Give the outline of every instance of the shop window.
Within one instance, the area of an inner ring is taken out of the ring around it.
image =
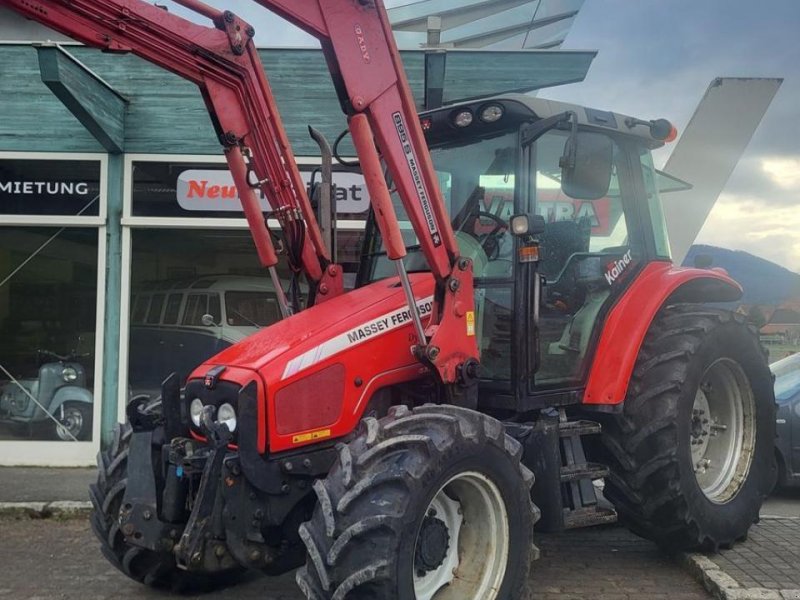
[[[100,162],[96,160],[73,160],[3,159],[0,163],[0,214],[11,215],[33,215],[96,216],[100,214]]]
[[[278,306],[275,300],[257,292],[233,292],[225,292],[226,320],[228,325],[237,326],[256,326],[261,327],[277,321],[280,316]]]
[[[94,228],[0,227],[0,440],[90,440],[92,435],[97,283],[98,271],[98,231]]]
[[[248,230],[212,231],[193,229],[133,229],[132,234],[131,288],[131,308],[129,338],[128,390],[133,394],[157,395],[162,380],[173,371],[184,381],[195,368],[222,350],[278,320],[279,312],[273,285],[258,259]],[[291,279],[289,269],[280,264],[279,274],[287,290]],[[204,325],[202,317],[208,313],[214,323]],[[306,290],[302,288],[301,302]]]

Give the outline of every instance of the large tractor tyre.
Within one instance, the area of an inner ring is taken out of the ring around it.
[[[727,547],[746,536],[749,528],[758,518],[761,505],[775,483],[775,407],[772,376],[755,330],[733,313],[704,306],[680,305],[663,308],[651,326],[639,354],[622,413],[605,423],[603,445],[611,473],[606,482],[605,495],[617,508],[620,518],[631,530],[669,550],[708,549]]]
[[[314,483],[318,501],[313,517],[299,529],[308,551],[307,564],[297,573],[297,581],[307,598],[317,600],[519,600],[526,597],[529,566],[536,553],[531,534],[539,513],[530,500],[533,474],[519,462],[523,451],[519,443],[505,434],[500,422],[483,414],[451,406],[426,405],[412,411],[404,406],[393,407],[384,419],[367,418],[362,421],[354,441],[339,446],[339,457],[326,479]]]
[[[127,461],[132,430],[129,424],[116,424],[113,441],[109,449],[98,453],[98,483],[90,485],[90,496],[93,506],[90,522],[93,530],[100,542],[102,553],[111,564],[133,580],[151,587],[179,592],[204,592],[236,583],[243,570],[235,569],[220,573],[209,573],[187,572],[178,568],[173,555],[167,552],[156,552],[126,543],[119,527],[118,517],[127,482]]]

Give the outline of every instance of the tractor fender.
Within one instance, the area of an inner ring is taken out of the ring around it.
[[[738,300],[742,294],[742,287],[722,269],[704,269],[676,267],[667,262],[654,262],[647,265],[612,308],[605,321],[596,349],[594,362],[591,367],[583,400],[584,405],[617,406],[623,402],[641,345],[653,320],[662,306],[683,303],[727,302]]]
[[[92,392],[82,386],[68,385],[60,388],[56,391],[50,404],[50,412],[55,413],[65,402],[77,402],[89,404],[93,404],[93,396]]]

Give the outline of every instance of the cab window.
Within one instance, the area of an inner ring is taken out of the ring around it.
[[[472,259],[474,278],[479,279],[511,278],[513,265],[513,240],[508,228],[508,218],[514,211],[515,172],[517,165],[518,133],[514,131],[479,140],[472,139],[467,143],[455,144],[431,149],[431,154],[445,205],[462,255]],[[393,202],[408,253],[404,263],[409,272],[430,270],[428,266],[410,222],[398,195],[394,193]],[[375,280],[396,275],[395,267],[387,258],[377,231],[372,247],[372,260],[368,280]]]

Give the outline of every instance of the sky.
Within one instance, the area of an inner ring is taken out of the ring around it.
[[[541,91],[540,96],[647,118],[667,118],[683,131],[709,84],[715,77],[783,77],[784,82],[705,224],[696,241],[750,252],[800,273],[800,0],[586,0],[562,48],[599,51],[584,82]],[[316,46],[316,41],[251,2],[213,0],[209,3],[232,9],[257,27],[256,43],[263,46]],[[655,156],[658,167],[667,161],[669,147]],[[405,0],[386,0],[389,7],[403,4]]]

